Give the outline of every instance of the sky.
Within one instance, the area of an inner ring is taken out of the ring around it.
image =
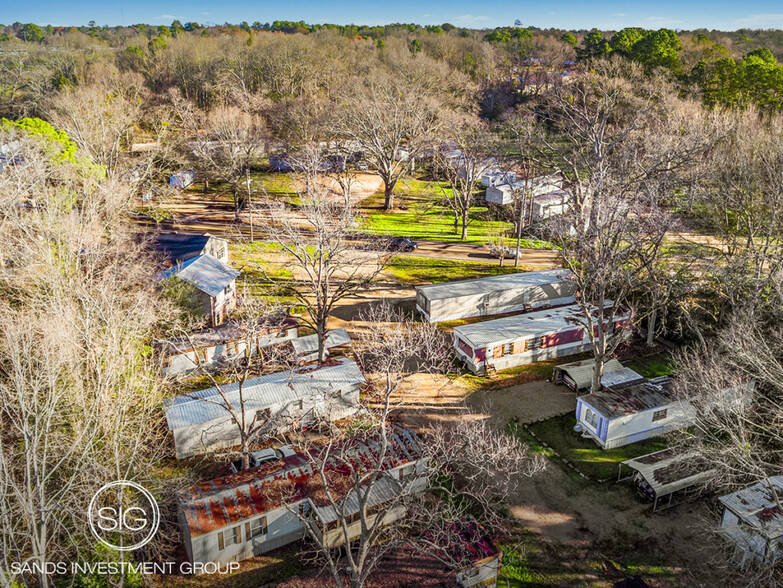
[[[0,1],[0,23],[33,22],[58,26],[83,25],[94,19],[98,25],[128,25],[142,22],[150,24],[168,24],[173,20],[207,23],[271,22],[275,20],[305,21],[309,23],[362,24],[385,24],[395,22],[414,22],[420,24],[441,24],[445,22],[469,28],[489,28],[512,25],[518,18],[524,25],[544,28],[579,29],[595,28],[616,30],[625,27],[689,29],[700,28],[730,30],[741,28],[783,28],[783,0],[751,0],[744,2],[721,0],[671,0],[649,1],[531,0],[523,3],[498,0],[394,0],[382,2],[355,0],[230,0],[226,1],[188,0],[71,0],[29,0],[18,2]]]

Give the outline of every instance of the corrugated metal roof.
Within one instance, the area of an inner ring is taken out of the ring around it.
[[[294,504],[308,498],[316,508],[332,504],[324,490],[323,482],[314,465],[323,464],[333,497],[338,500],[347,495],[354,488],[350,472],[370,472],[376,467],[380,451],[378,440],[356,437],[346,441],[343,445],[330,447],[329,457],[325,458],[317,447],[306,453],[301,453],[227,476],[196,484],[177,496],[192,537],[202,535],[279,508],[285,504]],[[422,459],[426,453],[415,432],[395,425],[388,435],[388,447],[380,470],[385,471]],[[379,496],[389,496],[382,487]]]
[[[595,359],[590,359],[556,366],[553,370],[559,370],[567,373],[576,384],[580,388],[591,385],[595,363]],[[611,359],[603,365],[602,384],[607,374],[623,368],[622,364],[617,359]]]
[[[417,292],[422,293],[428,300],[448,299],[500,291],[504,291],[522,289],[567,281],[572,277],[572,271],[565,269],[550,269],[538,271],[525,272],[443,283],[417,287]]]
[[[290,341],[295,351],[298,355],[306,355],[318,351],[318,339],[317,334],[312,334],[307,336],[294,339]],[[325,340],[325,345],[327,349],[344,345],[350,344],[351,340],[345,328],[341,328],[334,330],[328,331]]]
[[[671,380],[667,375],[660,378],[635,380],[611,387],[607,387],[597,392],[593,392],[583,397],[583,401],[603,416],[610,419],[622,415],[632,414],[653,408],[666,406],[674,402],[669,389]]]
[[[247,380],[244,385],[243,394],[246,411],[253,411],[281,404],[285,404],[322,392],[332,391],[336,392],[365,381],[357,364],[345,357],[315,368],[308,367],[271,374]],[[227,417],[226,405],[217,388],[213,387],[184,395],[177,396],[165,402],[164,409],[169,429],[172,430]],[[240,382],[235,382],[220,386],[230,406],[238,406],[240,399]]]
[[[602,374],[601,383],[603,387],[612,387],[634,382],[644,381],[645,378],[633,370],[629,368],[621,366],[619,369],[613,370]]]
[[[461,326],[454,328],[454,333],[462,340],[470,344],[474,349],[485,347],[489,345],[498,345],[522,339],[556,333],[581,326],[578,320],[582,315],[581,307],[575,304],[541,311],[532,312]],[[605,308],[611,308],[613,301],[606,301]]]
[[[719,497],[719,501],[727,508],[736,514],[741,520],[749,525],[768,540],[783,536],[783,512],[770,491],[769,484],[773,486],[778,496],[783,498],[783,475],[771,477],[748,488],[743,489],[728,495]]]
[[[683,453],[673,448],[669,448],[633,459],[623,461],[622,464],[639,472],[658,498],[665,496],[672,493],[710,480],[716,472],[702,456],[692,451]]]
[[[240,273],[239,271],[208,254],[203,254],[186,262],[180,266],[174,267],[174,275],[197,288],[211,297],[214,298],[230,284]]]
[[[383,476],[376,480],[370,488],[367,503],[368,508],[394,500],[401,491],[401,486],[399,482],[387,476]],[[356,489],[352,488],[348,495],[342,501],[338,503],[343,516],[359,512],[359,498],[358,500]],[[338,511],[332,503],[316,507],[316,510],[321,521],[325,524],[338,520]]]

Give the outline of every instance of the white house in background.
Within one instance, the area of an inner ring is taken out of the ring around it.
[[[546,176],[541,176],[527,180],[520,180],[509,183],[505,183],[493,186],[487,187],[485,198],[487,202],[502,205],[512,204],[523,195],[527,198],[551,193],[561,191],[564,185],[564,178],[559,174],[551,174]]]
[[[235,282],[240,272],[227,264],[206,253],[171,268],[162,274],[164,278],[175,277],[193,286],[196,290],[201,312],[209,317],[213,326],[217,326],[223,323],[229,314],[236,306],[236,287]]]
[[[196,180],[196,173],[194,169],[183,170],[172,175],[169,179],[169,185],[176,189],[184,189],[191,185]]]
[[[543,221],[566,213],[570,210],[571,195],[567,192],[563,190],[557,190],[555,191],[546,193],[534,197],[532,204],[533,208],[532,218],[536,221]]]
[[[187,557],[193,563],[240,561],[303,539],[307,533],[307,524],[328,546],[337,547],[344,543],[344,535],[331,501],[326,497],[321,477],[314,465],[321,463],[316,449],[309,453],[300,453],[228,476],[196,484],[178,496],[180,525],[183,532]],[[382,524],[390,524],[406,515],[403,502],[395,503],[401,493],[417,493],[425,490],[426,453],[414,431],[394,426],[382,466],[384,473],[371,487],[368,502],[368,522],[387,504]],[[348,478],[342,460],[332,457],[325,462],[325,469],[330,479],[336,480],[331,489],[335,502],[344,510],[350,539],[359,535],[361,523],[352,480],[348,479],[343,486],[337,480],[338,475]],[[378,444],[354,438],[347,441],[347,446],[333,448],[332,455],[340,455],[352,461],[355,471],[364,471],[381,454]]]
[[[318,359],[318,339],[317,334],[313,334],[291,340],[291,344],[299,364],[302,365]],[[345,328],[328,331],[324,341],[328,356],[329,351],[341,347],[347,347],[351,345],[351,340]]]
[[[575,430],[592,439],[603,449],[619,447],[687,427],[693,422],[695,411],[689,401],[674,398],[671,393],[671,379],[667,376],[647,379],[627,367],[605,374],[602,378],[603,389],[589,394],[577,400],[576,417],[577,423]]]
[[[583,324],[585,320],[580,307],[576,304],[454,327],[454,345],[457,355],[474,374],[484,373],[582,352],[590,348],[590,338]],[[630,312],[619,310],[608,330],[613,332],[624,328],[630,318]],[[614,302],[606,301],[605,310],[610,310]],[[609,326],[606,317],[603,322]],[[593,320],[598,321],[597,315]]]
[[[210,388],[172,398],[163,405],[169,430],[173,433],[177,459],[181,459],[236,445],[240,442],[239,430],[228,411],[229,406],[239,413],[244,399],[244,416],[249,423],[254,417],[268,423],[268,434],[289,430],[294,424],[309,426],[323,419],[334,421],[353,415],[359,410],[359,390],[365,380],[357,364],[343,357],[318,366],[302,368],[270,374],[247,380],[241,390],[239,382],[222,385],[223,398],[217,388]]]
[[[495,171],[491,171],[483,175],[481,179],[481,185],[485,188],[490,188],[505,184],[513,184],[517,179],[516,173],[511,171],[507,172]]]
[[[425,321],[432,323],[457,319],[500,314],[573,303],[576,289],[570,270],[560,269],[517,273],[417,287],[417,309]]]
[[[298,337],[298,323],[289,316],[283,315],[278,317],[271,317],[267,325],[262,329],[256,329],[251,338],[243,328],[241,324],[230,321],[218,326],[194,332],[189,335],[162,341],[159,346],[163,376],[171,376],[190,371],[200,366],[205,367],[213,365],[222,360],[232,361],[248,353],[253,354],[259,349],[282,344]]]
[[[735,554],[735,562],[743,567],[755,561],[767,564],[774,562],[781,558],[783,539],[783,510],[780,501],[783,496],[783,475],[768,478],[752,486],[718,498],[724,510],[720,530],[727,540],[736,545]]]

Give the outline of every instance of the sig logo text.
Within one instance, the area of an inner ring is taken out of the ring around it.
[[[106,484],[93,496],[88,509],[88,517],[91,530],[96,539],[108,547],[118,551],[133,551],[145,545],[154,537],[160,523],[159,507],[151,493],[138,483],[121,480]]]

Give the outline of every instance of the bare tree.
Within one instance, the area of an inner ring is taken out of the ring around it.
[[[436,150],[434,154],[436,168],[446,184],[448,189],[441,188],[444,193],[444,198],[454,215],[454,226],[455,234],[460,233],[462,241],[468,238],[469,214],[474,202],[475,193],[483,175],[496,166],[496,161],[490,157],[494,140],[486,124],[474,117],[453,113],[446,124],[445,135],[450,141],[449,147]]]
[[[384,208],[390,210],[394,208],[394,190],[397,182],[411,166],[416,158],[425,148],[427,141],[438,125],[437,107],[432,100],[416,90],[416,86],[401,86],[388,80],[383,82],[375,82],[346,98],[347,106],[337,117],[336,129],[339,134],[355,142],[359,146],[372,169],[376,171],[384,182]]]
[[[383,250],[371,247],[359,247],[354,237],[360,227],[360,222],[351,205],[335,200],[320,182],[313,181],[308,192],[302,193],[302,205],[295,211],[281,204],[273,213],[276,223],[269,228],[270,239],[282,249],[291,272],[291,279],[268,278],[271,283],[288,293],[304,306],[303,321],[315,331],[318,337],[318,361],[323,362],[326,357],[325,341],[328,320],[336,305],[342,300],[368,287],[384,267],[386,255]],[[259,260],[258,266],[263,271],[263,260]]]
[[[290,508],[304,523],[318,556],[338,586],[362,587],[378,562],[392,551],[415,542],[427,549],[432,537],[466,514],[468,509],[485,513],[497,520],[495,513],[520,475],[534,475],[543,465],[539,459],[531,458],[518,442],[489,428],[485,423],[462,419],[454,428],[439,427],[430,435],[412,443],[404,430],[389,422],[398,396],[410,373],[442,373],[451,369],[451,351],[446,337],[431,325],[410,321],[386,304],[372,307],[365,316],[367,326],[358,343],[360,360],[371,385],[368,395],[368,409],[361,422],[350,431],[334,433],[324,444],[312,448],[307,455],[319,482],[319,508],[329,512],[335,532],[325,535],[315,514],[292,503]],[[411,462],[399,477],[388,473],[404,454]],[[426,490],[436,490],[444,499],[437,499]],[[449,478],[454,484],[440,483]]]

